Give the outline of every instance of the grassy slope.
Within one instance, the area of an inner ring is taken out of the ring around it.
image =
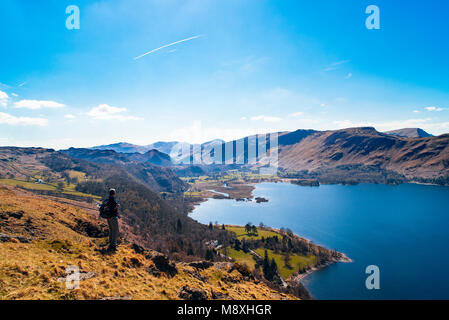
[[[0,184],[16,187],[21,187],[30,190],[37,190],[56,191],[57,189],[56,184],[41,184],[33,182],[29,182],[17,179],[0,179]],[[100,197],[93,195],[88,194],[79,192],[75,190],[75,185],[71,184],[72,185],[65,185],[62,194],[69,194],[86,197],[90,197],[96,199],[100,199]]]
[[[225,269],[219,268],[220,264],[199,272],[201,277],[206,277],[208,280],[200,280],[192,275],[196,269],[181,263],[177,263],[179,273],[171,279],[163,273],[159,278],[149,274],[147,270],[153,265],[152,260],[134,252],[127,243],[120,245],[117,253],[113,255],[103,255],[94,249],[105,242],[105,238],[92,238],[76,230],[76,220],[97,226],[101,223],[82,209],[37,197],[24,191],[0,186],[0,232],[12,235],[17,235],[35,238],[31,243],[20,243],[14,239],[8,242],[0,242],[0,299],[100,299],[106,297],[119,297],[130,296],[134,299],[178,299],[178,290],[185,285],[204,290],[211,299],[212,291],[223,293],[234,299],[282,299],[294,297],[278,293],[260,282],[247,281],[235,270],[230,273]],[[65,283],[56,279],[65,276],[65,268],[70,265],[78,266],[81,272],[95,272],[95,277],[81,281],[80,289],[66,290]],[[10,213],[23,212],[22,218],[14,218]],[[230,276],[234,281],[229,281]]]
[[[262,238],[263,237],[267,238],[268,237],[279,236],[277,237],[282,238],[282,235],[270,230],[265,230],[258,228],[258,232],[257,235],[249,234],[246,232],[244,227],[240,226],[226,226],[226,229],[230,231],[235,232],[238,238],[241,240],[245,239],[246,240],[257,240]]]
[[[316,256],[310,256],[290,255],[290,263],[291,269],[285,265],[285,260],[283,255],[278,254],[271,250],[267,250],[269,259],[274,258],[278,267],[279,272],[284,279],[286,279],[296,272],[301,268],[301,269],[305,267],[314,265],[316,262]],[[255,250],[260,256],[264,257],[264,253],[265,249],[260,249]]]

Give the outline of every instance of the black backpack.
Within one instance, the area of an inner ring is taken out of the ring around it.
[[[107,199],[103,201],[99,208],[99,214],[101,218],[105,218],[106,219],[110,217],[110,209],[108,203],[108,199]]]

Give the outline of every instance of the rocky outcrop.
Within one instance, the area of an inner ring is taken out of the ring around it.
[[[204,290],[196,288],[192,288],[186,285],[180,289],[178,294],[179,298],[186,300],[207,300],[208,298],[207,294]]]

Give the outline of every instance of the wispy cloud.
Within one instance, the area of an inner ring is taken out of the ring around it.
[[[352,73],[348,73],[345,77],[345,79],[349,79],[352,78],[353,74]]]
[[[343,60],[339,61],[332,63],[326,67],[323,71],[325,72],[332,71],[337,69],[342,65],[347,63],[351,61],[352,60]]]
[[[250,118],[251,121],[256,121],[273,122],[277,122],[281,121],[281,118],[277,117],[262,115],[258,115],[260,116],[255,116]]]
[[[0,106],[5,107],[7,106],[8,101],[9,97],[7,93],[0,90]]]
[[[67,114],[63,116],[65,117],[64,118],[71,120],[71,119],[75,119],[77,117],[75,115],[71,114]]]
[[[158,48],[152,50],[136,57],[134,57],[134,60],[137,60],[147,55],[165,48],[168,47],[187,41],[188,41],[204,36],[202,35],[198,35],[191,37],[181,40],[171,43],[164,45]]]
[[[42,100],[23,100],[19,101],[14,104],[15,108],[24,108],[34,110],[45,108],[60,108],[65,106],[65,105],[54,101]]]
[[[121,114],[127,111],[127,109],[108,105],[106,104],[101,104],[93,108],[86,114],[96,120],[116,120],[120,121],[135,120],[144,120],[138,117],[125,115]]]
[[[28,83],[28,81],[26,81],[21,83],[17,86],[19,87],[22,87]]]
[[[431,112],[439,112],[444,110],[444,108],[432,106],[428,106],[430,107],[425,107],[424,109]]]
[[[14,116],[9,114],[0,112],[0,124],[16,125],[20,125],[31,126],[31,125],[38,126],[45,126],[48,124],[48,120],[44,118],[19,117]]]

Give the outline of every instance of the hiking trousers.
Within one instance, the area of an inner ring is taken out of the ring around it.
[[[118,217],[111,217],[107,219],[109,230],[109,247],[115,249],[117,246],[117,240],[119,233]]]

